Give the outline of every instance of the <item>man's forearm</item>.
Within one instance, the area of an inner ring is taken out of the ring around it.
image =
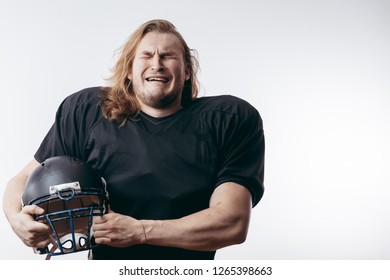
[[[8,220],[14,215],[20,212],[22,207],[21,197],[23,192],[25,183],[29,175],[32,171],[39,163],[34,160],[29,163],[15,176],[9,180],[5,189],[3,196],[3,200],[2,204],[4,213]]]
[[[251,197],[248,191],[241,186],[224,185],[220,187],[216,192],[214,201],[212,197],[210,208],[176,220],[142,220],[145,230],[146,238],[148,244],[183,248],[192,250],[211,251],[227,246],[244,242],[246,238],[249,223],[251,208]]]
[[[3,210],[5,214],[5,215],[10,222],[11,217],[14,215],[20,212],[22,207],[21,198],[21,197],[23,190],[24,182],[23,178],[16,176],[11,179],[8,183],[5,190],[3,198]]]

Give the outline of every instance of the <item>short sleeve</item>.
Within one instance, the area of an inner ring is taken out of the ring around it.
[[[231,110],[220,112],[214,115],[213,123],[217,132],[216,138],[219,147],[220,161],[217,177],[217,186],[226,182],[234,182],[247,188],[250,192],[252,196],[252,202],[253,208],[261,199],[264,192],[264,166],[265,144],[263,126],[262,120],[257,110],[248,103],[242,100],[231,100],[235,103]]]
[[[89,100],[92,92],[84,90],[69,96],[62,102],[57,110],[54,123],[46,135],[34,156],[37,161],[41,162],[50,157],[64,155],[74,156],[80,159],[84,160],[84,149],[89,125],[87,121],[91,119],[88,107],[89,108],[97,107],[95,102],[94,104],[90,104]]]

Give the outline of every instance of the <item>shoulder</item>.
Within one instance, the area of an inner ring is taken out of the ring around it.
[[[76,105],[85,105],[91,103],[95,103],[95,104],[99,102],[99,96],[101,93],[101,88],[99,87],[88,87],[90,88],[85,88],[76,92],[71,94],[65,98],[64,102],[70,103]]]
[[[92,87],[88,88],[85,88],[76,92],[71,94],[64,99],[61,105],[63,109],[71,110],[83,108],[95,107],[100,104],[99,103],[99,97],[101,93],[101,88],[99,87]]]
[[[202,115],[208,115],[212,114],[223,115],[229,115],[236,118],[243,119],[251,119],[256,118],[261,119],[260,115],[257,109],[248,102],[238,97],[231,95],[219,95],[221,96],[216,96],[200,97],[194,101],[194,110],[199,112]]]
[[[100,101],[99,97],[101,93],[101,87],[89,87],[78,91],[67,96],[60,105],[57,112],[57,117],[63,118],[66,117],[70,117],[79,118],[87,115],[88,119],[97,117],[101,116]]]

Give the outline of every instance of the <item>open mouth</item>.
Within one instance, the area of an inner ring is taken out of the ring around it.
[[[145,79],[147,80],[145,81],[152,82],[157,82],[168,83],[169,81],[169,79],[165,77],[149,77]]]

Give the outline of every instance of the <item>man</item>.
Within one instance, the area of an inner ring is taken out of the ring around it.
[[[110,86],[102,88],[89,88],[68,96],[59,107],[54,124],[46,136],[31,162],[9,181],[4,195],[3,204],[4,211],[14,231],[26,245],[35,248],[45,248],[49,243],[50,227],[34,221],[33,215],[43,214],[44,210],[36,206],[21,207],[20,198],[27,178],[34,168],[47,158],[60,155],[69,155],[85,161],[98,170],[106,180],[110,199],[110,212],[100,217],[94,217],[93,229],[96,246],[92,253],[94,259],[213,259],[217,249],[230,245],[242,243],[247,235],[251,210],[261,199],[263,191],[264,153],[264,138],[261,119],[257,111],[245,101],[231,96],[197,98],[198,88],[196,75],[197,61],[184,40],[171,23],[163,20],[154,20],[145,23],[136,30],[125,45],[114,69]]]

